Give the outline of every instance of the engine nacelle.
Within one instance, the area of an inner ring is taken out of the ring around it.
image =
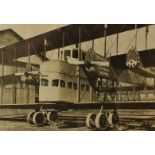
[[[39,84],[39,76],[38,75],[34,75],[27,73],[25,73],[25,74],[21,76],[21,80],[23,83],[34,84]]]
[[[139,61],[139,56],[137,51],[133,48],[129,50],[126,56],[126,66],[129,68],[134,68],[138,65]]]

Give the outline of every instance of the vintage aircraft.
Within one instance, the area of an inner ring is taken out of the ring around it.
[[[116,109],[121,100],[116,98],[113,94],[117,94],[117,90],[122,89],[116,84],[119,82],[130,83],[130,86],[125,86],[126,90],[139,87],[142,83],[141,81],[134,82],[128,75],[126,79],[121,79],[121,75],[130,71],[134,74],[138,74],[139,78],[141,76],[144,82],[145,77],[154,78],[155,76],[154,72],[148,69],[148,67],[155,67],[154,58],[155,56],[154,51],[155,49],[139,51],[132,47],[127,54],[108,57],[98,55],[93,49],[87,52],[81,49],[81,42],[92,40],[97,38],[104,37],[114,34],[135,29],[135,24],[109,24],[108,26],[100,24],[92,25],[82,25],[78,24],[76,25],[69,25],[40,35],[0,49],[0,57],[1,55],[0,63],[3,64],[7,63],[7,57],[6,52],[12,57],[12,61],[17,61],[18,58],[28,56],[28,71],[24,73],[15,73],[15,75],[11,75],[3,78],[3,84],[5,84],[5,80],[9,77],[15,77],[25,83],[35,85],[39,90],[39,102],[32,104],[18,104],[0,105],[0,108],[30,109],[35,109],[27,115],[28,122],[38,125],[42,125],[46,121],[54,121],[57,117],[57,112],[49,109],[62,110],[75,109],[102,108],[100,113],[96,116],[96,114],[88,114],[86,122],[87,126],[91,128],[98,127],[96,128],[105,129],[109,125],[115,125],[118,121],[116,110],[109,113],[102,113],[103,106],[104,104],[104,108],[109,108]],[[65,50],[58,50],[56,60],[55,58],[50,60],[46,57],[46,52],[63,47],[75,44],[77,48]],[[30,56],[35,54],[42,59],[42,64],[31,64]],[[128,105],[138,107],[139,104],[132,100],[121,104],[122,108]],[[32,71],[30,67],[39,65],[38,71]],[[142,24],[140,25],[136,25],[136,28],[141,28],[148,25]],[[155,107],[151,100],[151,106]],[[146,104],[145,105],[141,108],[145,108]]]

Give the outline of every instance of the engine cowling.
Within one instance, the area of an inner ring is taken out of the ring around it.
[[[137,51],[133,48],[129,50],[126,57],[126,66],[129,68],[134,68],[138,65],[139,61],[139,56]]]

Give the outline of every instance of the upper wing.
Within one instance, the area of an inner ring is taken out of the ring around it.
[[[74,24],[72,25],[68,25],[52,31],[36,36],[20,42],[11,45],[0,49],[0,63],[4,62],[4,63],[17,58],[24,57],[30,55],[37,55],[42,56],[43,51],[45,50],[45,46],[44,45],[46,39],[46,51],[52,50],[55,49],[65,46],[79,43],[79,29],[80,27],[81,35],[81,42],[87,41],[102,37],[104,36],[104,28],[105,30],[104,24]],[[110,35],[134,29],[136,25],[132,24],[109,24],[107,30],[107,36]],[[140,24],[136,26],[139,28],[146,26],[146,24]]]

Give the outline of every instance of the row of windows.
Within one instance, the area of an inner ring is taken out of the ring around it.
[[[76,49],[72,50],[67,50],[61,51],[61,59],[64,51],[64,58],[69,57],[71,57],[72,56],[72,57],[77,59],[79,57],[78,50]],[[81,51],[81,59],[84,60],[85,60],[85,53]],[[71,54],[72,51],[72,55]]]
[[[64,80],[54,79],[53,81],[52,79],[51,86],[54,87],[59,87],[59,86],[63,88],[65,88],[66,86],[66,84]],[[68,82],[67,85],[68,90],[69,89],[72,89],[77,90],[77,83],[72,82]],[[41,79],[41,86],[48,86],[49,85],[49,81],[46,79]],[[81,90],[83,91],[87,90],[85,91],[89,91],[89,86],[84,84],[81,84]]]

